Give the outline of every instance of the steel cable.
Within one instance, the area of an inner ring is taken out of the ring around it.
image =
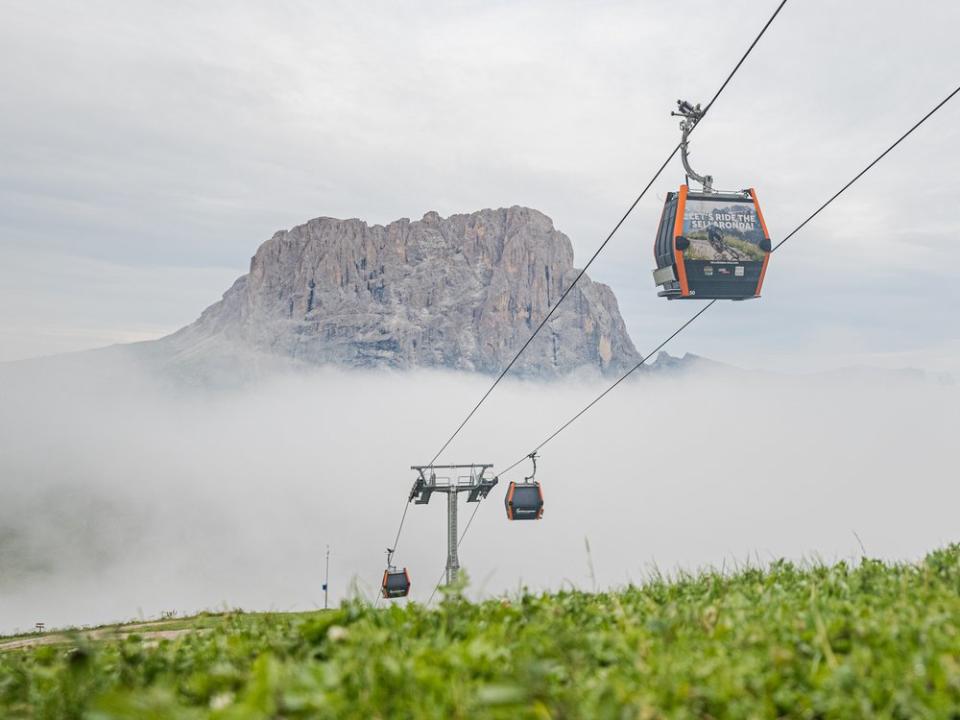
[[[782,239],[772,249],[770,253],[774,252],[796,234],[903,141],[960,92],[960,86],[958,86],[850,180]],[[659,345],[579,411],[536,446],[533,452],[537,452],[595,405],[634,372],[645,364],[647,360],[688,327],[715,304],[717,300],[712,300],[681,325]],[[499,473],[497,477],[506,474],[528,459],[529,452]],[[458,548],[469,527],[469,522],[458,543]]]
[[[651,179],[629,206],[626,211],[577,275],[520,348],[471,410],[443,444],[428,464],[433,465],[466,425],[512,368],[523,353],[536,337],[568,295],[584,276],[587,271],[675,156],[682,146],[678,143],[659,167]],[[787,0],[781,1],[705,107],[697,123],[703,119],[726,88],[785,5]],[[409,499],[399,525],[394,547],[398,544],[405,520]]]
[[[584,276],[586,272],[614,236],[680,149],[682,145],[678,143],[667,157],[641,192],[633,201],[619,220],[574,279],[541,321],[530,336],[455,430],[446,440],[430,462],[431,466],[437,460],[512,368],[522,354],[536,337],[568,295]],[[784,6],[788,0],[782,0],[705,107],[697,123],[701,122],[735,75]]]

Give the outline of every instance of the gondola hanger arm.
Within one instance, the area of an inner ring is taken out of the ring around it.
[[[698,103],[695,107],[685,100],[677,100],[678,111],[672,111],[670,115],[684,118],[680,124],[682,135],[680,147],[681,151],[681,158],[686,174],[703,185],[703,192],[713,192],[713,177],[709,175],[701,175],[692,168],[689,162],[689,135],[703,116],[705,112]]]
[[[524,478],[524,483],[532,482],[535,478],[537,467],[537,462],[536,464],[537,453],[534,451],[527,456],[532,461],[533,465],[533,471],[531,475]]]

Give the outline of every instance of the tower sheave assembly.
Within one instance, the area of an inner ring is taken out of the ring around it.
[[[460,493],[466,493],[466,501],[476,503],[486,498],[490,491],[498,482],[498,478],[487,478],[483,475],[493,464],[464,464],[459,465],[440,465],[412,466],[411,469],[417,471],[418,475],[410,492],[409,499],[417,504],[427,504],[434,493],[447,494],[447,559],[445,569],[445,582],[448,586],[455,581],[459,570],[458,545],[458,497]],[[453,471],[449,477],[436,475],[438,471]]]

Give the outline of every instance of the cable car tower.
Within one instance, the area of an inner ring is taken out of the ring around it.
[[[467,493],[466,502],[481,502],[498,483],[498,478],[485,478],[484,474],[493,464],[462,464],[460,465],[439,465],[411,466],[418,474],[410,493],[408,501],[412,501],[416,504],[428,504],[434,492],[447,494],[447,558],[445,572],[445,584],[449,585],[456,581],[459,569],[458,548],[459,537],[458,530],[458,494]],[[436,470],[453,471],[451,476],[437,476]],[[463,470],[469,471],[467,475],[458,475]]]

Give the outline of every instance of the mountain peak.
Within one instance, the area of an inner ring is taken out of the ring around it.
[[[313,364],[332,363],[357,367],[440,367],[494,373],[501,371],[576,277],[571,240],[554,228],[551,218],[534,209],[515,206],[442,217],[431,209],[418,222],[403,218],[384,225],[370,225],[359,219],[318,218],[277,233],[260,246],[252,260],[249,273],[236,281],[219,302],[207,309],[196,322],[162,341],[174,348],[179,356],[203,356],[203,348],[226,344]],[[554,376],[584,367],[615,373],[640,360],[627,333],[612,290],[584,276],[514,366],[520,374]]]

